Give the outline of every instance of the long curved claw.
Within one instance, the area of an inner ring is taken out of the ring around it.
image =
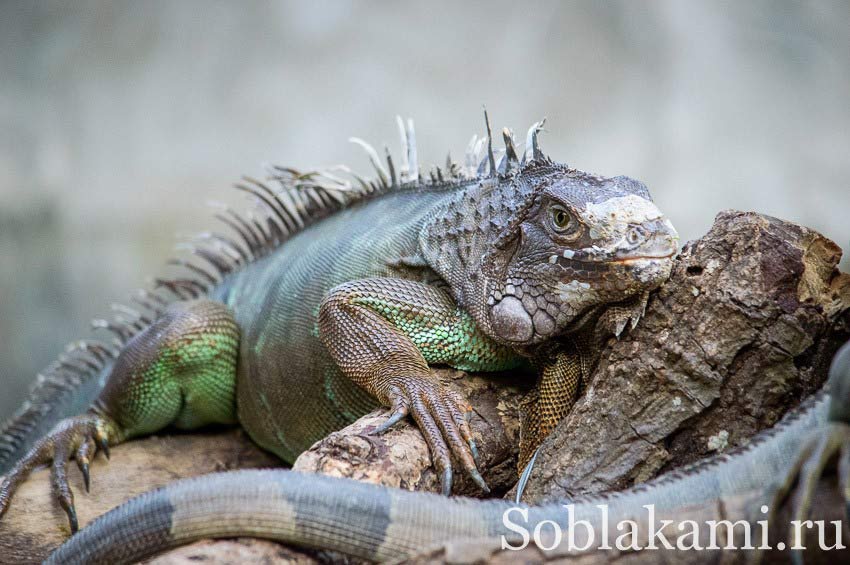
[[[117,429],[111,422],[96,414],[87,414],[61,421],[53,430],[35,444],[28,454],[16,464],[0,487],[0,517],[5,513],[16,490],[28,477],[34,469],[41,465],[51,464],[51,484],[53,494],[67,515],[72,535],[78,528],[78,521],[74,503],[74,497],[67,478],[67,464],[73,452],[88,491],[90,483],[89,465],[96,451],[95,446],[100,444],[102,452],[107,453],[109,436],[118,434]]]
[[[522,496],[529,480],[535,464],[536,458],[540,451],[541,447],[539,445],[529,460],[522,472],[518,481],[516,490],[515,503],[520,505]]]
[[[100,432],[96,431],[95,436],[99,450],[102,451],[106,459],[109,460],[110,458],[110,454],[109,443],[107,437]]]
[[[79,460],[77,460],[78,467],[83,477],[84,481],[84,485],[87,493],[90,493],[90,470],[88,462],[82,462]]]
[[[58,501],[68,517],[70,529],[72,534],[76,533],[78,526],[77,516],[74,505],[74,496],[67,479],[68,446],[60,443],[54,449],[53,463],[51,467],[51,481],[53,494]]]
[[[409,404],[397,389],[390,390],[390,397],[392,402],[392,406],[390,410],[390,415],[386,421],[372,431],[372,434],[379,435],[384,433],[397,423],[409,415]]]
[[[88,436],[80,445],[75,455],[75,460],[84,480],[84,485],[87,493],[90,492],[90,464],[92,456],[95,454],[96,450],[94,439]]]
[[[409,379],[392,388],[388,395],[392,405],[391,414],[387,421],[376,429],[373,433],[381,433],[409,414],[417,424],[429,448],[434,465],[441,478],[441,492],[445,495],[450,495],[453,480],[452,455],[475,483],[485,492],[490,493],[489,488],[478,470],[479,454],[469,426],[469,415],[471,408],[461,396],[437,383]]]
[[[73,500],[68,506],[63,505],[69,520],[69,525],[72,536],[77,533],[79,529],[78,520],[75,508],[73,505]],[[63,502],[60,498],[60,504]]]
[[[475,461],[476,466],[480,465],[480,455],[477,449],[477,446],[474,440],[470,438],[468,441],[468,445],[474,461]]]

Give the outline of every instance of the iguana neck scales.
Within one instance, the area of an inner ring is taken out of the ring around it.
[[[474,371],[493,371],[531,364],[539,371],[538,384],[524,406],[520,467],[571,406],[599,336],[619,332],[639,318],[649,293],[669,276],[678,235],[651,200],[645,185],[625,177],[606,178],[578,171],[541,155],[536,139],[541,124],[533,125],[521,160],[506,129],[504,154],[495,158],[488,127],[487,146],[475,142],[466,168],[449,163],[428,182],[421,180],[411,124],[401,124],[405,158],[399,168],[388,154],[385,167],[371,148],[364,144],[378,174],[376,181],[344,181],[332,173],[302,173],[278,168],[272,176],[278,190],[250,178],[238,186],[253,195],[264,214],[246,218],[225,209],[221,216],[238,237],[207,234],[208,245],[189,249],[208,264],[182,263],[188,275],[158,281],[176,300],[170,305],[161,293],[147,292],[140,300],[151,311],[125,323],[103,323],[116,334],[121,350],[82,346],[87,355],[99,352],[104,359],[81,368],[91,382],[98,373],[90,410],[80,415],[54,409],[50,399],[33,402],[7,428],[6,461],[17,460],[0,489],[0,515],[32,467],[52,461],[54,492],[76,530],[73,496],[66,479],[66,462],[73,456],[85,477],[95,450],[169,426],[192,428],[211,423],[239,423],[258,444],[289,462],[311,444],[373,408],[377,402],[391,409],[386,426],[411,415],[425,437],[446,494],[452,489],[452,459],[486,491],[476,465],[477,451],[467,420],[470,404],[433,377],[428,364],[443,364]],[[45,423],[60,415],[69,416],[49,431]],[[32,442],[33,431],[45,436]],[[20,447],[33,445],[22,457]]]
[[[680,553],[669,558],[659,551],[601,552],[601,531],[610,530],[609,550],[622,531],[614,527],[625,520],[633,520],[638,531],[633,539],[644,548],[653,537],[649,532],[664,520],[673,520],[674,527],[664,528],[665,538],[674,548],[685,531],[674,526],[693,519],[707,529],[709,521],[748,524],[756,533],[783,502],[795,480],[799,481],[793,504],[792,519],[807,520],[811,496],[827,462],[841,454],[840,483],[846,487],[850,470],[845,464],[850,455],[850,343],[835,357],[828,386],[831,396],[822,392],[806,400],[773,428],[758,435],[747,445],[624,491],[583,499],[520,508],[506,501],[450,498],[365,484],[349,480],[281,470],[228,472],[184,480],[133,499],[99,518],[51,555],[47,563],[134,562],[163,550],[204,538],[250,536],[272,539],[299,546],[333,550],[373,561],[401,560],[422,553],[424,549],[442,546],[445,558],[452,562],[483,562],[503,550],[503,558],[526,562],[573,558],[602,563],[629,555],[630,561],[645,563],[692,558],[742,562],[757,559],[757,552]],[[550,536],[539,538],[547,552],[530,543],[523,552],[506,551],[505,543],[515,548],[523,545],[521,528],[530,533],[548,520],[560,526],[565,535],[558,546],[551,522],[542,531]],[[744,539],[742,527],[734,526],[714,547],[762,546],[760,534]],[[586,550],[571,553],[565,542],[569,516],[565,503],[572,504],[573,524],[584,519],[588,525],[578,529],[576,544]],[[787,548],[807,546],[792,527]],[[589,525],[596,534],[592,542],[581,536]],[[781,540],[789,530],[775,523]],[[689,544],[705,542],[705,536],[691,539]],[[654,519],[650,522],[646,505],[651,505]],[[833,563],[847,555],[835,553]],[[604,503],[607,514],[602,514],[599,505]]]

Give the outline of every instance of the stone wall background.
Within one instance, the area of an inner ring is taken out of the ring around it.
[[[447,149],[459,157],[472,133],[482,133],[481,104],[487,104],[495,126],[512,126],[520,138],[532,121],[548,116],[543,146],[556,159],[605,175],[627,174],[645,181],[686,240],[703,235],[721,208],[756,210],[816,228],[845,248],[850,246],[850,9],[845,1],[686,2],[673,0],[642,3],[622,2],[299,2],[76,2],[5,2],[0,5],[0,419],[19,403],[37,370],[53,360],[66,342],[84,336],[89,322],[159,269],[174,247],[175,233],[201,231],[210,225],[206,200],[240,201],[228,186],[242,174],[261,174],[261,163],[272,162],[306,167],[345,163],[364,173],[370,169],[360,150],[345,141],[351,134],[396,148],[395,114],[415,117],[422,161],[441,162]]]

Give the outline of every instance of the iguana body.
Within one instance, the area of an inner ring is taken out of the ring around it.
[[[423,549],[442,546],[434,560],[456,562],[484,562],[502,550],[504,559],[528,563],[570,557],[565,548],[568,514],[563,502],[527,508],[525,517],[509,501],[454,499],[281,470],[220,473],[185,480],[131,500],[101,517],[53,553],[47,563],[133,562],[158,552],[202,538],[248,536],[272,539],[295,545],[332,550],[374,561],[398,560],[422,553]],[[779,424],[753,438],[749,445],[671,473],[628,490],[569,503],[574,504],[574,521],[586,520],[594,530],[595,540],[588,543],[585,526],[577,527],[576,545],[587,549],[572,555],[584,563],[623,560],[642,563],[719,560],[726,562],[753,562],[755,551],[681,552],[670,557],[659,538],[651,541],[660,551],[623,552],[599,550],[603,528],[599,504],[607,505],[610,548],[624,531],[615,528],[622,520],[635,520],[638,530],[633,542],[646,549],[653,528],[644,505],[654,505],[654,528],[659,530],[662,519],[675,521],[663,534],[673,548],[688,529],[676,529],[685,519],[699,522],[699,535],[683,540],[683,547],[710,546],[708,521],[744,521],[751,526],[750,546],[762,546],[760,520],[770,520],[772,548],[783,538],[787,548],[815,546],[816,533],[808,533],[808,540],[795,538],[794,530],[772,519],[796,478],[800,481],[793,499],[792,519],[807,520],[811,496],[827,463],[840,454],[839,482],[850,513],[850,344],[838,353],[830,374],[829,394],[819,393],[788,414]],[[552,525],[544,526],[542,542],[549,551],[541,551],[532,541],[523,552],[505,551],[504,542],[516,548],[524,544],[518,526],[529,532],[548,519],[560,525],[564,534],[560,547],[554,543]],[[728,539],[722,526],[713,547],[744,547],[743,529],[737,525]],[[834,551],[824,557],[830,562],[845,562],[847,539],[844,552]],[[831,546],[836,543],[833,525],[827,525],[825,543]],[[513,529],[506,527],[506,510]]]
[[[283,189],[277,192],[256,181],[244,187],[264,204],[267,216],[253,223],[234,215],[224,217],[242,239],[241,245],[217,236],[219,251],[194,248],[213,270],[187,265],[194,277],[160,281],[182,300],[165,307],[157,294],[144,296],[153,313],[137,322],[135,331],[115,327],[123,345],[116,359],[101,370],[108,378],[88,413],[62,421],[19,460],[0,489],[0,515],[17,487],[35,465],[53,461],[53,488],[76,530],[73,497],[66,480],[65,462],[73,455],[88,481],[88,464],[96,449],[172,425],[187,429],[214,422],[241,424],[255,442],[289,462],[312,443],[370,410],[379,402],[392,410],[387,426],[410,414],[421,428],[448,494],[452,477],[451,457],[487,490],[476,468],[476,450],[466,419],[468,404],[433,378],[427,364],[446,364],[466,370],[495,371],[530,363],[539,370],[539,382],[525,409],[521,464],[569,408],[601,336],[619,332],[639,318],[648,293],[668,277],[678,236],[640,183],[624,177],[601,178],[554,163],[536,149],[537,123],[529,132],[527,153],[521,164],[507,132],[505,156],[498,167],[491,149],[476,172],[461,176],[452,164],[429,183],[420,181],[411,125],[404,129],[407,162],[398,175],[390,158],[385,172],[372,155],[382,181],[354,190],[329,176],[334,186],[321,185],[318,177],[279,170]],[[16,450],[40,419],[25,412],[8,427]]]

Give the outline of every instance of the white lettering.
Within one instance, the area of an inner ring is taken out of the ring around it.
[[[682,535],[677,538],[676,547],[680,550],[701,550],[703,549],[699,542],[699,526],[694,520],[685,520],[680,522],[677,527],[679,531],[684,532]],[[690,538],[690,544],[686,546],[684,540]],[[690,527],[689,531],[685,531],[686,525]]]
[[[522,544],[518,546],[511,545],[504,534],[501,537],[501,549],[520,550],[524,549],[528,546],[530,539],[529,531],[525,528],[511,521],[509,514],[514,511],[518,512],[527,524],[528,518],[528,508],[512,507],[503,512],[502,522],[505,528],[522,536]]]
[[[749,522],[745,520],[740,520],[733,523],[728,520],[722,520],[718,521],[710,520],[705,522],[709,527],[709,544],[706,549],[721,549],[717,544],[717,531],[720,526],[724,526],[726,544],[723,549],[756,549],[751,544],[751,526]],[[739,525],[743,526],[743,531],[745,543],[741,546],[736,546],[734,538],[734,528]]]
[[[649,543],[645,549],[659,549],[655,544],[657,538],[666,549],[672,550],[673,546],[665,536],[662,530],[674,522],[671,520],[661,520],[661,526],[657,527],[656,525],[654,504],[642,505],[647,511],[649,527]]]
[[[534,540],[536,545],[541,549],[545,551],[549,551],[559,546],[562,538],[562,532],[559,524],[551,520],[543,520],[536,525],[534,529]],[[541,534],[542,530],[545,525],[551,525],[553,532],[551,545],[546,546],[544,543],[544,539]]]
[[[615,542],[615,546],[618,550],[623,551],[629,550],[634,551],[639,551],[644,549],[638,545],[638,540],[637,535],[638,531],[638,527],[637,523],[631,520],[624,520],[617,523],[617,531],[624,531],[628,525],[628,532],[622,534],[618,536]],[[623,542],[627,537],[632,541],[626,546]]]
[[[568,514],[567,527],[567,541],[569,550],[585,551],[590,548],[593,543],[595,538],[595,534],[593,526],[588,521],[584,520],[575,521],[574,504],[565,505]],[[582,546],[576,545],[576,527],[580,525],[586,530],[586,543]]]

